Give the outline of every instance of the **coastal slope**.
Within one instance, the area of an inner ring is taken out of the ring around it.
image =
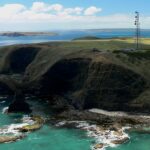
[[[112,41],[99,41],[99,45],[97,47],[98,41],[91,41],[92,48],[87,46],[83,41],[73,41],[71,42],[55,42],[39,44],[23,45],[5,47],[0,49],[0,52],[6,51],[0,58],[1,65],[0,69],[1,75],[6,76],[12,80],[15,85],[13,89],[14,93],[18,89],[24,91],[22,93],[35,95],[49,101],[51,105],[55,105],[59,108],[65,109],[66,107],[71,106],[78,110],[97,108],[116,111],[117,110],[121,111],[142,112],[149,112],[150,108],[149,95],[150,92],[149,87],[150,79],[149,81],[150,71],[149,60],[150,54],[148,48],[149,45],[144,45],[145,50],[137,51],[127,51],[124,47],[120,47],[120,49],[111,49],[111,45]],[[11,90],[10,82],[4,81],[0,82],[8,86],[5,87],[5,94],[6,92],[6,87]],[[101,48],[105,44],[110,47],[110,51]],[[120,41],[119,45],[125,46]],[[24,61],[21,56],[26,56]],[[130,42],[129,45],[133,45]]]

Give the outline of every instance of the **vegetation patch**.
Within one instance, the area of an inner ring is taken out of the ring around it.
[[[116,50],[112,52],[118,55],[117,56],[122,53],[127,55],[128,56],[132,58],[141,59],[145,59],[150,60],[150,50],[145,50],[141,51],[143,50],[139,51],[128,51]]]
[[[101,39],[101,38],[93,36],[86,36],[84,37],[76,38],[73,40],[97,40]]]

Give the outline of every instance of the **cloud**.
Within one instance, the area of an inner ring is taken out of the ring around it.
[[[61,20],[63,19],[67,19],[76,16],[84,16],[84,14],[88,15],[93,15],[101,10],[100,8],[92,7],[94,6],[87,8],[76,7],[72,8],[65,8],[63,5],[59,4],[49,4],[42,2],[33,2],[32,6],[29,8],[21,4],[7,4],[1,7],[0,8],[0,19],[1,23],[3,18],[4,19],[8,21],[26,21],[30,20],[35,21],[36,19],[40,21],[40,20],[49,19],[53,19],[54,17],[59,19],[60,17],[60,16],[65,18],[61,18]]]
[[[24,5],[20,4],[7,4],[2,7],[0,7],[1,12],[3,12],[8,13],[6,12],[11,13],[18,13],[26,9],[26,7]],[[5,15],[4,13],[3,15]]]
[[[60,4],[54,4],[49,7],[50,9],[51,10],[55,10],[53,11],[60,12],[62,9],[63,11],[63,6]]]
[[[57,3],[55,4],[49,4],[42,2],[34,2],[31,7],[28,7],[24,5],[20,4],[7,4],[3,6],[0,7],[0,30],[14,30],[18,29],[19,30],[39,30],[60,29],[71,29],[71,28],[75,29],[98,28],[127,28],[134,27],[133,21],[134,19],[134,15],[122,14],[114,14],[105,16],[99,15],[96,14],[102,11],[101,7],[100,9],[94,6],[91,6],[87,8],[83,8],[78,6],[76,7],[65,7],[62,5]],[[146,28],[150,26],[150,17],[141,17],[141,22],[143,22],[143,27]]]
[[[14,16],[20,13],[21,13],[21,12],[26,10],[26,7],[24,5],[20,4],[7,4],[1,7],[0,8],[0,20],[1,22],[11,19],[13,19]]]
[[[82,13],[83,9],[84,8],[78,7],[74,7],[76,8],[68,8],[63,11],[67,14],[71,14],[80,15]]]
[[[48,10],[47,9],[46,4],[42,2],[34,2],[31,8],[31,10],[35,12],[40,12]]]
[[[87,8],[84,13],[86,15],[95,15],[97,13],[102,11],[102,9],[100,8],[94,7],[96,6],[92,6],[88,8]]]
[[[64,7],[60,4],[56,4],[50,5],[43,2],[34,2],[31,8],[31,11],[38,12],[48,12],[52,10],[55,11],[61,11],[63,8]]]

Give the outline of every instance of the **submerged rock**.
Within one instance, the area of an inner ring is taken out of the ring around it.
[[[96,144],[94,147],[94,149],[102,149],[104,146],[104,144],[100,143],[101,144]]]
[[[128,141],[130,139],[127,137],[122,138],[124,139],[119,139],[111,141],[111,143],[116,144],[122,144]]]
[[[25,137],[24,135],[15,136],[9,135],[11,136],[6,135],[8,136],[0,136],[0,143],[13,142],[14,142]]]

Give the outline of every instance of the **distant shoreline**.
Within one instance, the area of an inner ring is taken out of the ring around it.
[[[0,32],[0,36],[16,37],[21,36],[52,36],[59,35],[57,33],[53,32]]]

